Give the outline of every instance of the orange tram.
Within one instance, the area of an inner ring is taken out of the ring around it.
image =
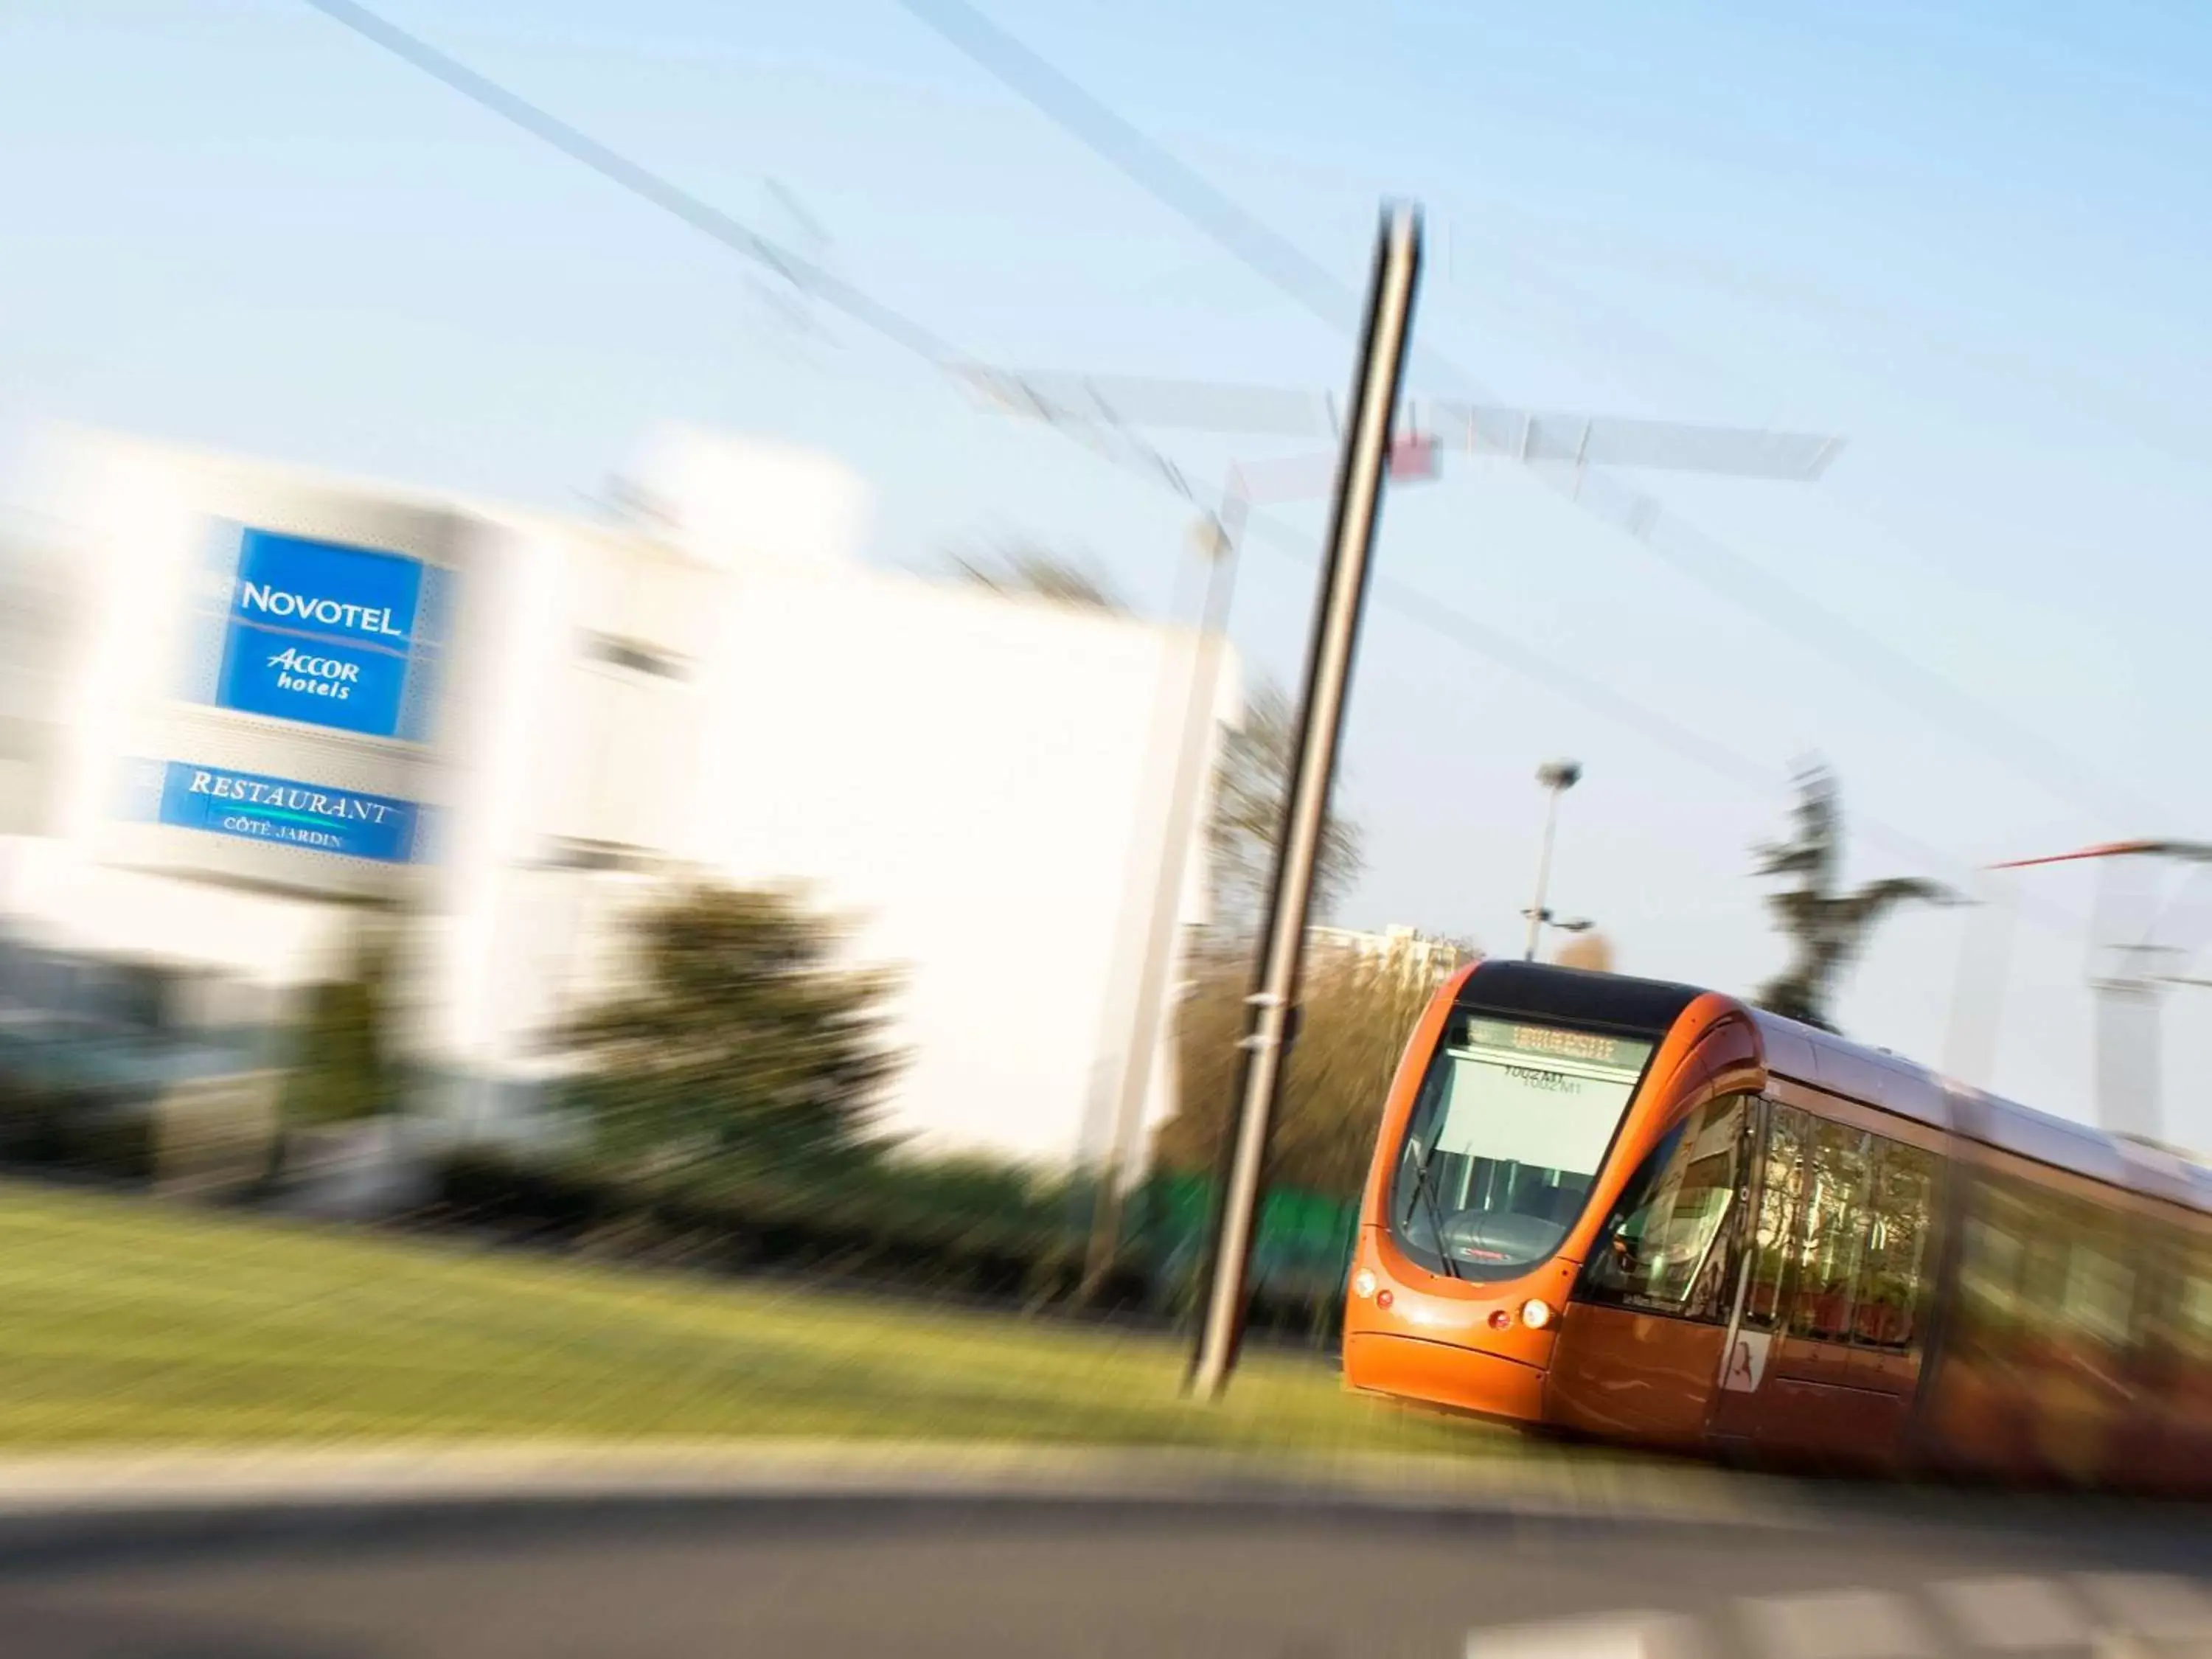
[[[1556,1432],[1757,1463],[2037,1481],[2212,1496],[2212,1171],[2149,1146],[2103,1134],[1943,1081],[1917,1066],[1692,988],[1533,964],[1492,961],[1463,969],[1437,993],[1417,1024],[1389,1094],[1365,1194],[1348,1294],[1342,1359],[1352,1388]]]

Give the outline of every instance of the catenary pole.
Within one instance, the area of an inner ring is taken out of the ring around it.
[[[1079,1301],[1091,1302],[1104,1288],[1118,1250],[1127,1180],[1126,1170],[1142,1125],[1166,1009],[1168,980],[1178,940],[1188,850],[1202,828],[1197,813],[1205,796],[1205,764],[1217,720],[1220,677],[1240,536],[1249,505],[1239,475],[1233,474],[1221,508],[1203,527],[1207,575],[1201,618],[1193,646],[1191,675],[1166,819],[1166,829],[1136,994],[1132,1035],[1125,1051]]]
[[[1328,558],[1321,580],[1303,695],[1297,757],[1275,856],[1274,880],[1247,1011],[1237,1120],[1227,1142],[1209,1249],[1210,1281],[1188,1384],[1203,1399],[1219,1395],[1233,1368],[1243,1333],[1249,1269],[1270,1121],[1295,1027],[1306,925],[1359,624],[1411,325],[1422,249],[1419,216],[1411,205],[1387,208],[1378,237],[1363,336],[1337,480]]]

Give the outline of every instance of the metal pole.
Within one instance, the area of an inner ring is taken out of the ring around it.
[[[1524,955],[1527,961],[1535,961],[1540,949],[1543,929],[1550,920],[1547,908],[1549,869],[1553,852],[1560,795],[1578,783],[1583,769],[1578,761],[1554,758],[1537,769],[1536,779],[1548,792],[1546,821],[1540,846],[1534,901],[1528,912],[1529,926]]]
[[[1548,877],[1562,787],[1555,784],[1548,789],[1545,830],[1540,845],[1534,895],[1530,912],[1524,959],[1534,962],[1537,957],[1544,921]]]
[[[1178,933],[1188,849],[1199,830],[1195,813],[1203,798],[1204,762],[1215,718],[1219,672],[1234,579],[1237,549],[1248,506],[1238,476],[1233,475],[1206,553],[1211,567],[1193,659],[1188,708],[1166,819],[1166,835],[1135,1004],[1133,1029],[1122,1064],[1119,1091],[1078,1301],[1089,1302],[1102,1290],[1117,1251],[1125,1196],[1121,1170],[1139,1131],[1159,1043],[1168,977]]]
[[[1378,240],[1349,426],[1340,461],[1329,549],[1310,640],[1297,756],[1276,853],[1275,877],[1243,1044],[1241,1107],[1217,1204],[1209,1293],[1189,1380],[1192,1390],[1205,1399],[1218,1396],[1236,1361],[1244,1318],[1248,1269],[1270,1121],[1294,1023],[1308,914],[1386,470],[1392,420],[1396,410],[1420,261],[1420,220],[1410,205],[1389,210]]]
[[[1953,1081],[1985,1091],[1994,1089],[1995,1064],[2000,1039],[2014,912],[2008,884],[2001,872],[1984,872],[1977,884],[1980,891],[1963,922],[1958,971],[1943,1055],[1944,1072]]]

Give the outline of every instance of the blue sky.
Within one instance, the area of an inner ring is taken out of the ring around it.
[[[1747,988],[1775,963],[1747,848],[1783,823],[1790,763],[1815,750],[1839,769],[1851,811],[1972,865],[2131,833],[2212,834],[2203,634],[2212,589],[2201,544],[2212,499],[2211,14],[2184,6],[1743,8],[989,3],[988,13],[1352,285],[1364,276],[1378,198],[1420,199],[1431,234],[1419,335],[1500,398],[1539,407],[1839,431],[1850,447],[1813,489],[1672,479],[1649,485],[1682,520],[2112,781],[2092,802],[2148,797],[2161,814],[2076,802],[1501,467],[1462,464],[1389,502],[1380,555],[1389,574],[1766,769],[1770,787],[1717,775],[1383,606],[1373,611],[1349,729],[1345,804],[1366,827],[1370,866],[1344,919],[1413,921],[1510,946],[1534,854],[1537,761],[1571,752],[1589,769],[1565,815],[1555,897],[1601,920],[1629,969]],[[958,543],[1015,532],[1085,552],[1148,610],[1171,606],[1190,509],[1047,434],[978,413],[927,370],[832,315],[804,352],[778,334],[744,264],[299,4],[281,0],[12,0],[0,25],[0,429],[54,415],[560,507],[600,487],[649,422],[673,417],[780,434],[842,453],[881,492],[872,558],[926,568]],[[833,269],[981,358],[1035,367],[1340,387],[1350,347],[990,80],[891,0],[714,7],[688,0],[389,0],[389,16],[770,234],[789,234],[771,179],[827,228]],[[2092,881],[2073,871],[2032,879],[2041,916],[2015,933],[1996,1082],[2053,1110],[2087,1110],[2089,1012],[2081,940],[2051,919],[2088,915]],[[1947,1036],[1961,919],[1933,913],[1899,920],[1853,981],[1846,1022],[1872,1040],[1936,1060]],[[1236,631],[1255,663],[1287,678],[1301,647],[1311,566],[1255,546],[1241,585]],[[2183,1134],[2212,1141],[2212,1036],[2186,993],[2170,1012],[2169,1094]],[[1285,445],[1169,442],[1199,475]],[[1859,874],[1906,868],[1891,846],[1859,842]],[[1279,515],[1314,537],[1318,507]]]

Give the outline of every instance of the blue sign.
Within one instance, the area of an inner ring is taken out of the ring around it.
[[[382,737],[416,736],[423,690],[429,663],[422,660],[429,618],[424,567],[417,561],[392,554],[246,529],[241,534],[214,700],[222,708]]]
[[[414,862],[419,852],[421,808],[415,803],[278,778],[170,760],[162,765],[155,818],[166,824],[386,863]]]

